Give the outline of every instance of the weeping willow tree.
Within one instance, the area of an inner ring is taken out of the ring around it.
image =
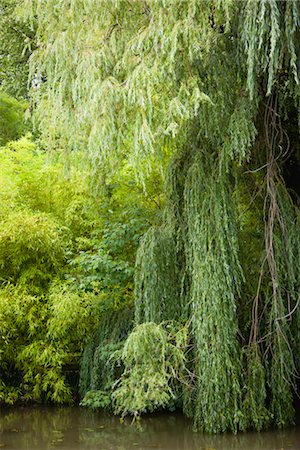
[[[95,175],[102,166],[114,171],[118,161],[126,159],[141,180],[158,166],[165,178],[165,216],[161,226],[149,230],[143,239],[137,257],[135,289],[136,293],[136,323],[175,320],[189,325],[190,335],[186,363],[191,374],[184,389],[184,410],[194,418],[195,428],[211,432],[265,427],[270,423],[279,426],[290,424],[294,418],[293,398],[299,367],[299,239],[298,234],[299,216],[297,192],[290,192],[286,173],[287,161],[292,157],[295,165],[299,159],[299,132],[297,115],[299,110],[299,34],[300,6],[297,1],[257,0],[200,0],[181,1],[173,0],[139,1],[115,0],[99,2],[95,0],[27,0],[21,2],[16,14],[35,24],[37,48],[31,58],[31,76],[35,81],[32,93],[36,122],[49,142],[61,142],[69,149],[83,148]],[[127,378],[131,364],[138,364],[138,358],[128,358]]]

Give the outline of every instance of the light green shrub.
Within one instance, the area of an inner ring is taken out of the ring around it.
[[[122,415],[131,414],[136,417],[143,412],[150,411],[167,406],[173,400],[178,397],[178,383],[184,382],[185,378],[185,353],[187,341],[187,330],[185,327],[181,328],[176,332],[176,323],[169,328],[151,322],[147,322],[137,326],[129,336],[125,343],[124,347],[120,354],[120,359],[124,365],[125,369],[123,374],[120,379],[116,384],[113,396],[115,404],[115,412]]]

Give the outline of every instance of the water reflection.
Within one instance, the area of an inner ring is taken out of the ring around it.
[[[34,449],[43,450],[47,449],[74,450],[84,449],[95,450],[148,450],[152,449],[171,450],[290,450],[300,450],[300,427],[282,431],[272,431],[260,433],[241,433],[235,436],[230,434],[211,436],[194,433],[190,422],[179,414],[160,414],[143,418],[138,426],[128,423],[122,424],[116,417],[79,408],[70,408],[21,407],[12,409],[1,409],[0,414],[0,447],[4,449],[13,449],[17,450]]]

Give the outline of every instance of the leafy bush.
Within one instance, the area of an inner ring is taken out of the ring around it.
[[[1,222],[0,241],[0,278],[2,281],[7,280],[33,286],[45,286],[59,269],[64,262],[65,254],[65,244],[61,227],[53,219],[42,214],[35,214],[24,211],[19,211],[11,214]]]
[[[31,136],[27,135],[17,141],[10,142],[0,150],[1,173],[0,178],[0,198],[2,205],[0,212],[0,218],[10,213],[12,208],[48,214],[53,217],[69,230],[70,236],[74,240],[80,236],[88,235],[99,220],[97,206],[89,191],[88,172],[84,167],[79,168],[80,156],[74,157],[69,169],[62,160],[61,152],[50,154],[38,148]]]
[[[41,401],[52,401],[58,403],[70,402],[72,398],[72,392],[65,375],[65,366],[78,364],[86,337],[90,329],[94,327],[98,319],[95,309],[97,302],[92,293],[81,295],[69,290],[67,286],[54,284],[45,295],[34,295],[24,288],[8,285],[0,290],[0,368],[6,380],[2,387],[3,393],[9,389],[16,394],[1,398],[1,388],[0,392],[0,399],[6,402],[19,399]]]

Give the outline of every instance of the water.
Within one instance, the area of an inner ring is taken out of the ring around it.
[[[79,408],[33,407],[20,407],[0,410],[0,449],[9,450],[23,450],[27,449],[38,450],[54,449],[63,450],[154,450],[270,450],[300,450],[300,426],[282,431],[272,431],[257,433],[240,433],[236,435],[229,434],[214,436],[209,436],[193,432],[191,423],[180,414],[157,414],[143,418],[138,425],[131,425],[129,421],[122,425],[118,418],[105,414]]]

